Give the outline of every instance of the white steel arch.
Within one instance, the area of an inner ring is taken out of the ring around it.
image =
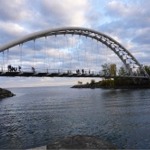
[[[16,40],[10,42],[1,46],[0,47],[0,52],[4,51],[17,45],[19,45],[29,41],[34,40],[38,38],[50,36],[54,35],[69,34],[75,35],[73,34],[89,37],[98,41],[104,44],[112,50],[121,60],[125,65],[128,70],[132,73],[132,68],[133,70],[135,66],[144,74],[142,75],[149,77],[149,76],[145,70],[133,55],[123,46],[115,40],[109,36],[105,34],[91,29],[79,27],[62,27],[64,28],[49,29],[33,33],[25,36]]]

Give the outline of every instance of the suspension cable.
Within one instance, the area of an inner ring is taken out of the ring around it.
[[[60,39],[59,41],[60,36],[57,41],[57,45],[58,53],[58,64],[60,69],[61,69],[61,65],[60,54],[60,45],[59,43]]]
[[[91,53],[92,55],[93,51],[93,40],[94,39],[90,40],[90,45],[91,43],[90,47],[91,45],[90,52],[90,68],[93,72],[93,67],[92,69],[93,65],[93,62]]]
[[[9,63],[9,49],[7,49],[7,66]]]
[[[47,48],[47,44],[46,46],[47,42],[47,37],[45,35],[44,46],[44,54],[45,52],[44,57],[44,68],[47,73],[48,73],[47,66],[47,58],[46,60],[47,56],[46,57],[47,52],[46,54]]]
[[[22,50],[23,44],[18,45],[20,46],[20,65],[22,69]]]
[[[60,48],[62,48],[61,44],[62,38],[63,37],[59,36],[58,44],[58,48],[59,60],[58,58],[59,62],[59,67],[62,73],[64,62],[65,58],[64,60],[64,55],[62,49]]]
[[[95,42],[94,44],[95,40],[94,41],[92,37],[92,54],[94,54],[90,56],[93,56],[92,61],[92,66],[94,73],[96,70],[96,66],[95,68],[96,61],[95,52],[96,54],[95,46]]]
[[[98,62],[99,56],[98,43],[98,41],[96,41],[96,51],[97,55],[95,56],[97,56],[96,61],[96,67],[99,73],[99,60]]]
[[[88,45],[84,44],[84,59],[85,63],[84,61],[85,65],[86,66],[84,66],[86,70],[88,69],[88,65],[87,54],[87,46]],[[85,37],[85,44],[87,41],[87,37]]]
[[[77,60],[78,66],[77,64],[78,69],[77,67],[78,71],[80,68],[80,42],[78,37],[81,37],[79,36],[80,35],[76,36],[76,52]]]
[[[89,58],[89,45],[88,47],[89,42],[89,38],[86,37],[86,43],[87,43],[85,47],[87,48],[85,48],[86,50],[86,67],[89,72],[90,72],[89,61],[90,63]]]
[[[2,70],[3,73],[5,67],[4,64],[5,66],[4,61],[4,51],[1,53],[3,53],[3,57]]]
[[[68,40],[65,34],[66,44],[66,55],[67,59],[66,57],[66,62],[67,66],[66,64],[67,68],[65,69],[69,70],[68,61],[69,52],[68,47]]]
[[[73,69],[72,66],[73,61],[72,63],[73,59],[73,55],[72,57],[73,51],[73,36],[72,34],[71,41],[71,46],[70,51],[71,49],[70,54],[70,67],[73,72],[74,67]]]
[[[60,56],[59,43],[59,37],[56,38],[55,36],[56,49],[57,53],[55,53],[59,55],[56,55],[56,60],[57,68],[56,68],[58,71],[59,73],[60,69]]]
[[[35,69],[35,62],[36,56],[35,43],[35,39],[33,40],[34,44],[34,48],[33,57],[33,65]]]
[[[56,59],[57,57],[54,53],[53,58],[53,62],[54,62],[53,66],[53,70],[57,70],[56,65]],[[55,48],[57,44],[56,43],[56,36],[55,34],[54,40]],[[56,48],[54,49],[56,50]],[[56,53],[57,53],[58,52],[56,52]]]
[[[51,56],[48,50],[49,50],[48,47],[48,41],[50,40],[49,37],[47,37],[46,42],[46,48],[48,60],[47,59],[48,65],[48,70],[52,69],[52,66],[50,62],[50,56]]]

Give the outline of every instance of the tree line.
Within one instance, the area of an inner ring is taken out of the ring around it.
[[[121,67],[117,70],[116,64],[103,64],[102,67],[102,72],[105,77],[101,81],[97,82],[94,81],[96,80],[91,80],[90,84],[88,81],[86,84],[82,84],[82,82],[78,82],[78,84],[77,88],[150,88],[150,81],[146,79],[134,78],[129,78],[126,76],[130,73],[129,72],[124,66]],[[145,71],[150,75],[150,66],[144,66]],[[112,77],[113,75],[113,78],[110,78]],[[137,72],[139,71],[138,69]],[[108,75],[108,79],[107,77]],[[109,77],[110,75],[111,77]]]
[[[108,64],[106,63],[102,65],[102,74],[105,76],[118,76],[116,75],[121,76],[125,76],[130,74],[130,72],[125,66],[121,66],[118,70],[116,64]],[[133,71],[131,72],[136,75],[139,74],[139,75],[143,73],[141,70],[137,69],[136,69]],[[149,76],[150,74],[150,66],[146,66],[148,65],[144,66],[143,67],[148,74]]]

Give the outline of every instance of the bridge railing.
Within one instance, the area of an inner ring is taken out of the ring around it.
[[[148,79],[148,77],[146,76],[139,75],[141,76],[130,75],[118,76],[106,75],[101,71],[91,71],[89,72],[88,70],[84,70],[84,73],[82,69],[80,70],[76,69],[78,70],[68,70],[62,69],[64,70],[58,69],[47,69],[41,68],[43,69],[37,68],[36,67],[34,71],[32,68],[22,68],[22,70],[18,71],[20,70],[12,71],[7,71],[9,70],[5,67],[1,68],[0,72],[0,76],[7,76],[12,77],[17,76],[30,77],[28,76],[39,77],[99,77],[99,78],[101,77],[110,79],[111,78],[117,77],[122,78],[133,78]]]
[[[69,75],[73,74],[84,75],[82,74],[87,75],[99,75],[103,76],[104,74],[103,75],[102,71],[97,71],[85,69],[78,69],[74,70],[64,69],[55,69],[43,68],[25,67],[21,67],[21,69],[17,68],[19,67],[14,67],[14,70],[11,70],[11,71],[7,68],[9,67],[1,67],[0,70],[1,73],[12,72],[19,72],[26,73],[24,72],[33,73],[45,73],[50,74],[54,73],[62,75],[60,74],[71,74]]]

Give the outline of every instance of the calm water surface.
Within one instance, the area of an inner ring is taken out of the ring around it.
[[[17,96],[0,100],[0,149],[15,149],[30,148],[44,145],[67,136],[80,134],[87,135],[93,135],[109,141],[121,148],[132,148],[136,149],[138,148],[143,149],[145,148],[150,149],[150,90],[118,90],[86,89],[72,89],[68,87],[35,87],[33,88],[11,88],[10,90],[14,92]]]

